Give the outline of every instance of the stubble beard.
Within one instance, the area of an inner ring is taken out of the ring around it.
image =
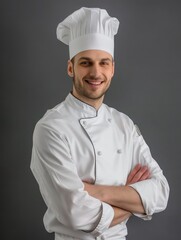
[[[103,91],[96,95],[95,93],[94,95],[94,92],[87,91],[85,88],[84,90],[82,86],[79,82],[78,84],[74,83],[76,82],[75,77],[73,77],[73,85],[77,93],[80,97],[83,97],[87,99],[94,100],[99,100],[103,98],[109,88],[110,84],[110,82],[108,85]]]

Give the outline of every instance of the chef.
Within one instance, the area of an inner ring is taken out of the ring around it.
[[[128,116],[108,106],[103,103],[104,96],[110,85],[114,72],[114,37],[118,31],[119,21],[115,18],[109,16],[106,10],[95,8],[83,8],[74,12],[57,26],[57,38],[69,46],[70,59],[68,63],[67,71],[73,82],[72,90],[63,102],[47,112],[36,125],[33,136],[33,144],[31,164],[31,169],[39,185],[40,191],[47,207],[44,217],[44,224],[47,231],[55,234],[55,240],[86,240],[99,239],[122,240],[126,239],[127,231],[126,222],[133,215],[143,219],[151,219],[153,214],[162,211],[166,208],[169,194],[169,186],[158,163],[152,157],[150,151],[139,130]]]

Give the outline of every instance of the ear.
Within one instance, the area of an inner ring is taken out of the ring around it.
[[[67,72],[70,77],[73,77],[74,75],[73,66],[73,62],[72,64],[71,60],[68,60],[67,67]]]
[[[114,76],[115,68],[115,61],[113,61],[112,65],[113,63],[112,70],[112,78]]]

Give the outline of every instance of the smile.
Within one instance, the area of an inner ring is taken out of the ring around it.
[[[84,80],[89,84],[94,86],[98,86],[101,85],[103,81],[96,81],[88,80]]]

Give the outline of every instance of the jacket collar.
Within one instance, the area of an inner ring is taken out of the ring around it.
[[[85,117],[95,117],[97,116],[102,112],[104,104],[102,104],[100,108],[98,109],[100,110],[96,110],[95,108],[88,104],[84,102],[83,102],[77,98],[72,95],[72,93],[69,93],[65,100],[68,104],[72,106],[74,110],[77,110],[81,112],[81,116],[82,115]]]

